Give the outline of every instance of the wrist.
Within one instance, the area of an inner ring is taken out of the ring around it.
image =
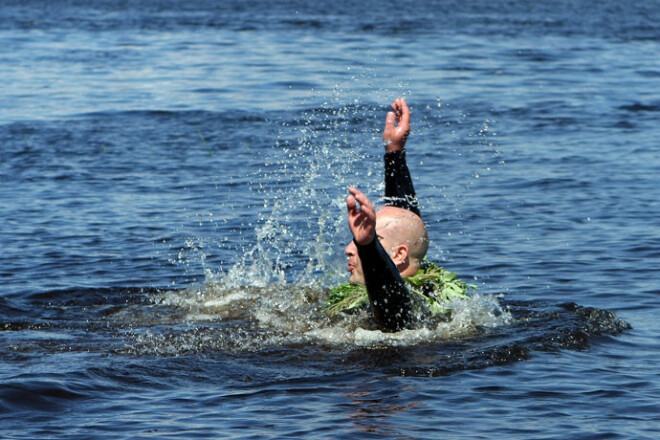
[[[396,150],[391,150],[387,151],[386,149],[384,156],[386,160],[389,158],[393,160],[401,156],[405,156],[406,151],[405,147],[404,149]]]
[[[375,232],[374,234],[368,237],[364,240],[362,240],[358,241],[355,237],[353,239],[354,243],[358,246],[363,246],[361,247],[367,246],[373,243],[376,237]]]
[[[401,151],[403,150],[405,146],[405,142],[391,141],[386,141],[384,145],[385,149],[386,152]]]

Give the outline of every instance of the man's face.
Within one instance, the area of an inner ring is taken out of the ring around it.
[[[352,239],[344,250],[348,258],[348,266],[347,271],[352,272],[348,282],[355,284],[365,285],[365,282],[362,264],[357,252],[357,247]],[[389,227],[391,219],[384,218],[377,213],[376,234],[383,247],[389,254],[393,245]]]
[[[347,270],[352,273],[348,281],[354,284],[365,285],[364,275],[361,262],[357,252],[357,248],[353,240],[351,240],[345,249],[345,253],[348,258],[348,265]]]

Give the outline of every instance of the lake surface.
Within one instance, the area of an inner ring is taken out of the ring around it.
[[[656,439],[660,430],[659,319],[660,189],[660,2],[512,1],[372,2],[154,0],[150,2],[9,0],[0,10],[0,304],[0,437],[10,439],[169,438]],[[433,327],[388,334],[374,330],[365,314],[330,320],[320,310],[328,288],[346,280],[344,248],[350,239],[345,214],[346,187],[355,184],[376,201],[383,192],[381,133],[387,108],[396,97],[405,97],[414,111],[407,158],[432,241],[428,257],[479,287],[472,299],[454,304],[453,320]]]

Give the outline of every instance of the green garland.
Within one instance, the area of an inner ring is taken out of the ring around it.
[[[456,274],[425,260],[420,270],[414,275],[403,279],[408,285],[410,291],[418,296],[433,315],[446,314],[450,312],[445,304],[455,298],[468,298],[466,292],[476,289],[476,285],[466,284],[458,279]],[[368,295],[365,286],[349,283],[345,283],[331,289],[328,296],[324,311],[328,316],[333,316],[341,312],[348,312],[357,310],[365,306],[369,303]]]

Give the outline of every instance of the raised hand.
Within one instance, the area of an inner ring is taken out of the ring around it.
[[[365,245],[370,243],[374,240],[376,233],[376,213],[372,204],[365,194],[353,187],[349,187],[350,195],[346,198],[346,203],[348,211],[348,221],[350,229],[356,242],[361,245]]]
[[[403,150],[408,136],[410,132],[410,110],[407,104],[403,98],[397,98],[392,105],[393,110],[387,113],[385,128],[383,134],[383,139],[385,143],[386,152]]]

